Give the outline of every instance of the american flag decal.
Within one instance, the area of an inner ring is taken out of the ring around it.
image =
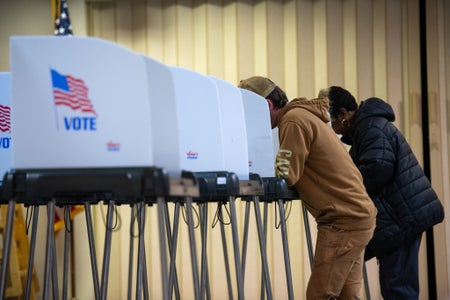
[[[10,132],[10,107],[2,105],[0,105],[0,131],[3,132]]]
[[[83,80],[73,77],[69,75],[63,75],[52,69],[51,68],[51,73],[53,88],[53,93],[56,106],[61,105],[69,107],[73,110],[79,110],[85,113],[92,113],[96,115],[94,108],[88,96],[88,89],[85,84]]]

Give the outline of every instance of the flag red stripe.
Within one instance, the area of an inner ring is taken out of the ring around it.
[[[64,105],[69,107],[74,110],[80,110],[83,112],[88,112],[96,114],[93,106],[88,96],[88,89],[85,84],[83,80],[75,78],[67,74],[66,78],[69,89],[69,91],[61,90],[57,88],[54,88],[54,96],[56,105]]]

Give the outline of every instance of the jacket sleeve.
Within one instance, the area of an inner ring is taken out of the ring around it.
[[[293,122],[286,122],[279,130],[279,148],[276,159],[275,172],[277,177],[285,178],[288,185],[292,186],[296,184],[303,174],[304,170],[305,162],[309,154],[311,135],[307,133],[305,129],[298,124]]]
[[[357,153],[351,153],[355,163],[360,171],[364,180],[364,184],[369,194],[378,193],[385,185],[393,180],[395,170],[396,160],[395,150],[392,146],[382,127],[374,126],[374,124],[370,122],[360,126],[355,132],[353,148]]]

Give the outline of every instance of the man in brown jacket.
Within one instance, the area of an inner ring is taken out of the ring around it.
[[[362,268],[365,247],[373,235],[377,210],[366,192],[360,172],[356,168],[344,146],[328,124],[330,120],[328,113],[329,106],[328,99],[310,99],[300,98],[289,101],[285,93],[269,79],[261,76],[254,76],[240,82],[239,87],[252,91],[265,98],[269,107],[272,128],[279,127],[279,150],[277,154],[275,166],[276,175],[285,179],[288,185],[295,187],[301,199],[316,221],[318,230],[313,266],[306,294],[308,299],[360,299],[362,284]]]

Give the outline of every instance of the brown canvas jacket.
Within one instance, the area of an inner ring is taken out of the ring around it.
[[[275,169],[277,176],[285,178],[288,184],[295,187],[308,210],[315,218],[318,224],[330,225],[347,230],[362,230],[372,228],[375,224],[376,208],[368,195],[364,186],[361,174],[352,161],[348,152],[328,123],[330,120],[328,114],[328,99],[311,99],[299,98],[291,101],[280,112],[277,122],[280,146],[277,156]]]

